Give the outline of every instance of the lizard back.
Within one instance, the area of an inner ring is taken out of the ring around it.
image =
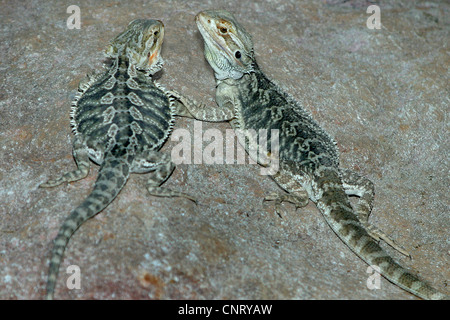
[[[167,139],[174,122],[174,115],[170,108],[169,99],[164,92],[153,83],[143,72],[137,71],[135,66],[129,63],[128,59],[121,57],[114,60],[109,70],[96,79],[91,80],[85,91],[80,92],[79,97],[75,100],[72,112],[72,124],[76,135],[80,135],[85,142],[92,160],[100,164],[106,150],[116,144],[121,145],[135,152],[139,152],[148,147],[158,150]]]
[[[237,120],[240,129],[253,129],[258,130],[267,129],[269,148],[271,139],[271,130],[277,130],[281,133],[279,137],[279,160],[293,161],[297,162],[304,172],[313,174],[319,167],[324,166],[335,168],[339,168],[339,156],[335,141],[330,137],[304,109],[300,107],[296,101],[287,94],[283,92],[261,72],[255,62],[253,68],[254,72],[246,74],[236,85],[240,103],[236,105],[235,110],[238,115]]]
[[[293,202],[297,207],[305,206],[310,199],[315,203],[327,222],[340,239],[353,251],[370,265],[378,266],[382,275],[402,288],[422,298],[433,299],[448,298],[394,261],[378,244],[378,240],[382,239],[404,254],[390,238],[367,222],[372,208],[374,192],[372,183],[355,173],[340,169],[338,151],[334,141],[309,115],[297,102],[267,78],[259,68],[254,55],[251,37],[229,12],[224,10],[201,11],[196,17],[197,26],[204,40],[205,57],[213,69],[217,83],[216,99],[219,109],[210,112],[205,111],[189,110],[192,115],[200,115],[205,120],[219,121],[218,110],[222,113],[222,118],[230,122],[234,129],[266,129],[277,129],[279,137],[279,170],[272,177],[288,194],[269,195],[265,200],[274,200],[277,206],[283,201]],[[259,146],[255,139],[249,142],[239,139],[248,153]],[[360,198],[354,209],[349,200],[348,195],[354,195]]]
[[[71,121],[75,135],[73,146],[73,154],[78,168],[74,171],[66,173],[57,179],[46,182],[40,187],[52,187],[65,182],[75,181],[86,177],[89,171],[91,160],[101,165],[93,190],[83,202],[65,219],[55,239],[50,261],[47,284],[47,299],[53,298],[57,278],[64,251],[72,235],[84,222],[104,209],[121,191],[131,173],[152,173],[147,184],[148,191],[152,194],[160,196],[188,196],[178,192],[172,192],[159,186],[172,174],[174,166],[169,157],[158,152],[170,133],[174,119],[174,109],[170,96],[153,82],[152,75],[161,69],[163,63],[160,53],[164,32],[164,27],[161,21],[137,19],[131,22],[126,29],[113,40],[105,53],[112,61],[111,67],[99,75],[89,76],[79,83],[79,91],[73,104],[71,115]]]

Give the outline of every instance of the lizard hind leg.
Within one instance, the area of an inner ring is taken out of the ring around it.
[[[275,201],[275,211],[281,218],[280,209],[282,202],[289,202],[295,205],[296,209],[307,205],[309,201],[309,196],[307,190],[297,181],[294,178],[290,173],[279,170],[276,174],[272,176],[272,177],[281,188],[288,191],[289,193],[274,192],[267,195],[264,199],[264,201]]]
[[[77,169],[73,171],[67,172],[58,178],[42,183],[39,187],[44,188],[52,187],[57,186],[65,182],[71,182],[83,179],[88,175],[90,168],[89,154],[88,154],[87,150],[83,144],[78,137],[76,137],[73,144],[73,155],[77,165]]]
[[[361,223],[372,238],[377,241],[382,240],[399,252],[406,256],[410,257],[410,255],[404,248],[399,245],[390,237],[375,226],[369,223],[368,219],[372,211],[375,191],[372,181],[350,170],[341,170],[341,176],[345,192],[348,196],[356,196],[359,198],[357,203],[354,206],[354,210],[358,217]]]
[[[149,178],[147,182],[147,190],[152,195],[162,197],[183,197],[197,203],[196,199],[189,194],[167,188],[161,186],[170,176],[175,168],[175,164],[171,160],[169,155],[152,150],[147,150],[142,157],[136,157],[132,167],[132,172],[141,173],[145,173],[149,175]]]

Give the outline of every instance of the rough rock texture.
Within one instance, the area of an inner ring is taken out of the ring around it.
[[[50,189],[38,189],[39,184],[75,166],[71,153],[70,104],[79,81],[89,69],[100,67],[103,61],[102,48],[134,18],[158,18],[166,24],[166,38],[162,51],[166,64],[159,83],[205,103],[214,103],[214,76],[203,56],[203,43],[193,19],[198,11],[214,8],[230,9],[253,36],[257,58],[264,71],[303,104],[336,139],[342,154],[342,166],[356,170],[373,180],[377,190],[375,206],[371,221],[389,234],[411,253],[412,260],[406,259],[391,250],[393,256],[441,290],[448,293],[447,282],[450,277],[449,162],[449,4],[445,1],[380,1],[382,30],[369,30],[366,26],[368,1],[275,1],[254,3],[239,1],[76,1],[81,10],[81,30],[69,30],[66,25],[68,1],[6,1],[0,2],[0,49],[2,54],[0,68],[0,299],[40,299],[43,295],[51,244],[64,218],[91,190],[98,171],[96,166],[85,180]],[[336,237],[312,204],[298,210],[286,203],[282,219],[276,215],[272,203],[263,203],[263,196],[279,189],[269,177],[260,175],[256,165],[192,165],[180,164],[166,185],[197,195],[198,206],[185,199],[163,199],[150,196],[145,191],[146,175],[133,175],[119,196],[108,208],[85,224],[75,233],[66,251],[56,291],[56,299],[240,299],[410,299],[414,297],[383,279],[379,291],[366,288],[367,266]],[[81,270],[81,290],[68,290],[65,285],[68,265],[78,265]],[[194,121],[181,118],[175,126],[193,132]],[[216,128],[224,132],[229,125],[203,123],[203,129]],[[179,142],[169,141],[162,150],[169,152]]]

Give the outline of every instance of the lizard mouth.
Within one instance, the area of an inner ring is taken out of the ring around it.
[[[209,30],[212,30],[205,27],[210,24],[211,24],[211,19],[208,15],[203,12],[200,12],[200,13],[196,15],[195,19],[197,26],[205,41],[214,45],[219,49],[221,50],[225,50],[225,48],[219,43],[218,38],[212,31]],[[209,40],[214,40],[212,41]]]
[[[226,40],[223,35],[213,32],[217,29],[213,18],[204,12],[200,12],[200,13],[196,15],[195,20],[198,28],[205,42],[209,46],[214,46],[217,50],[219,52],[223,53],[227,55],[230,61],[234,61],[240,66],[244,67],[243,63],[235,58],[234,54],[230,51],[227,45]]]
[[[157,62],[159,58],[160,50],[160,46],[159,48],[155,48],[157,49],[152,52],[154,53],[150,52],[148,54],[148,62],[149,66],[151,66]]]
[[[153,36],[155,37],[153,43],[152,50],[150,50],[147,56],[148,58],[148,65],[151,66],[157,63],[160,59],[160,54],[164,37],[164,27],[161,21],[158,20],[161,24],[159,29],[151,31],[153,32]]]

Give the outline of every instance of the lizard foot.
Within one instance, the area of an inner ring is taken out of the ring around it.
[[[172,190],[168,188],[162,187],[156,187],[149,186],[147,189],[151,195],[161,197],[183,197],[192,201],[197,205],[197,201],[195,197],[191,195],[190,194]]]
[[[289,202],[295,205],[296,209],[303,207],[307,205],[309,201],[308,197],[306,195],[306,198],[291,194],[282,194],[275,192],[268,194],[264,199],[264,201],[275,201],[275,211],[281,218],[280,209],[282,202]]]
[[[374,226],[369,224],[365,224],[364,226],[369,234],[373,239],[377,241],[382,240],[385,242],[394,249],[404,255],[410,258],[411,258],[411,256],[404,248],[399,245],[391,238],[382,231],[378,229],[378,228]]]

